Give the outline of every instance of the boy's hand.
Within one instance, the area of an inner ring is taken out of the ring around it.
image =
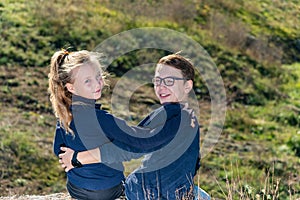
[[[61,151],[65,152],[64,153],[59,154],[59,163],[60,163],[62,168],[64,168],[65,172],[67,172],[73,168],[75,167],[71,164],[71,162],[74,152],[75,151],[71,149],[66,147],[60,147]]]

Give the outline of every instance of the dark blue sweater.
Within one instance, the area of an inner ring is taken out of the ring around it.
[[[83,167],[79,168],[74,168],[67,172],[67,177],[70,182],[78,187],[83,188],[90,190],[98,190],[107,189],[117,185],[123,181],[124,179],[123,171],[121,170],[123,166],[121,162],[113,163],[119,168],[115,169],[100,163],[84,165]],[[84,151],[88,149],[84,145],[80,139],[73,122],[72,121],[71,127],[74,132],[74,137],[70,134],[66,134],[65,129],[58,124],[56,128],[56,132],[54,142],[54,151],[57,156],[60,150],[59,149],[61,145],[67,146],[67,147],[71,148],[76,151]]]
[[[162,143],[155,146],[160,148],[149,148],[153,151],[145,155],[142,165],[127,177],[125,186],[127,198],[132,200],[141,199],[180,199],[190,191],[193,187],[193,178],[199,166],[198,160],[199,156],[199,126],[197,120],[192,111],[184,105],[176,104],[167,104],[162,107],[157,109],[142,121],[139,125],[144,127],[153,128],[163,122],[165,125],[166,134],[158,134],[156,139]],[[103,145],[100,149],[102,162],[107,163],[112,163],[117,161],[128,160],[132,158],[138,158],[146,152],[144,146],[139,146],[132,142],[124,140],[116,142],[116,138],[114,144],[110,143]],[[172,109],[173,117],[168,120],[163,120],[166,118],[164,110],[171,111]],[[126,151],[122,147],[123,145],[127,147]]]
[[[65,129],[58,123],[57,124],[54,142],[54,152],[57,156],[60,151],[60,146],[63,145],[71,148],[76,151],[83,151],[95,148],[111,141],[112,142],[119,143],[119,141],[126,141],[133,144],[132,151],[145,152],[153,151],[155,149],[161,147],[161,145],[172,139],[173,136],[168,134],[167,128],[178,126],[170,119],[177,116],[176,114],[179,107],[177,107],[170,109],[166,108],[161,110],[164,120],[170,121],[172,123],[165,123],[161,121],[151,128],[128,126],[124,120],[115,117],[105,111],[101,110],[99,105],[94,106],[96,101],[76,96],[73,96],[73,101],[71,109],[73,115],[73,119],[70,126],[74,133],[74,136],[66,133]],[[66,173],[70,182],[78,187],[93,190],[107,189],[117,185],[124,179],[123,171],[124,169],[121,161],[114,161],[108,164],[89,164],[79,168],[74,168]],[[121,145],[121,147],[127,150],[129,146]],[[161,140],[158,138],[164,138]]]

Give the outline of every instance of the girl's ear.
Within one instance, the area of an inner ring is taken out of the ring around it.
[[[193,81],[191,80],[189,80],[185,82],[185,93],[187,94],[192,90],[193,86]]]
[[[73,94],[75,94],[75,90],[74,89],[73,84],[69,83],[66,83],[66,86],[67,90]]]

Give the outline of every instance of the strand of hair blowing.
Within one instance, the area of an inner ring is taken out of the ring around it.
[[[61,65],[63,61],[63,57],[65,57],[65,53],[63,50],[57,52],[53,55],[51,59],[50,72],[48,75],[49,81],[49,86],[48,90],[50,94],[50,101],[51,101],[55,116],[57,117],[67,132],[73,134],[73,132],[70,127],[70,124],[72,120],[72,114],[69,108],[72,102],[72,96],[70,92],[66,89],[65,84],[71,81],[71,72],[67,70],[60,68],[64,68]]]

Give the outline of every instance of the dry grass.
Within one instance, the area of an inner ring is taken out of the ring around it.
[[[280,190],[282,183],[280,178],[274,176],[275,172],[274,170],[274,166],[268,171],[267,171],[263,181],[254,185],[247,184],[247,181],[245,181],[243,175],[241,175],[237,165],[234,169],[233,166],[231,172],[224,170],[226,175],[225,178],[225,188],[212,172],[212,176],[217,184],[221,192],[223,197],[220,199],[233,200],[276,200],[281,199]],[[288,200],[299,200],[299,198],[295,197],[291,188],[291,185],[289,185],[289,192],[288,190],[289,195]],[[229,175],[229,174],[234,171],[234,175]],[[220,198],[212,197],[212,199],[218,199]]]

